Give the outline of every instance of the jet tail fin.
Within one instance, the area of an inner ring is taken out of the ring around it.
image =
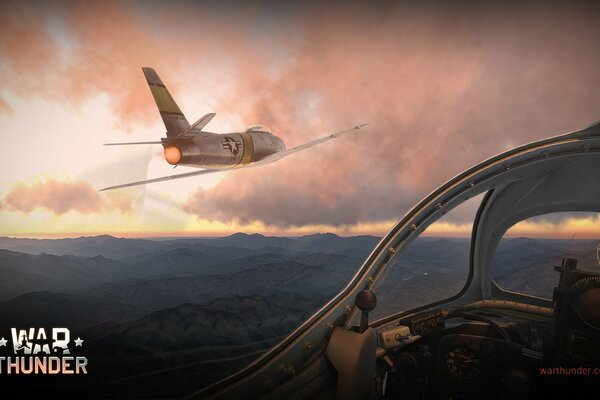
[[[167,137],[172,137],[182,133],[190,129],[190,125],[164,84],[154,69],[147,67],[142,67],[143,71],[152,94],[160,113],[167,131]]]

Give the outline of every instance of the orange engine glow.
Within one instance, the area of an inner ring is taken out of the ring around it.
[[[167,162],[172,165],[177,165],[181,159],[182,157],[181,150],[177,147],[171,146],[169,147],[165,147],[164,150],[164,156]]]

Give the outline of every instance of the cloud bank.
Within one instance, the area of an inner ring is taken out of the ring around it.
[[[16,211],[28,214],[38,208],[48,210],[58,216],[74,211],[84,214],[95,214],[117,210],[124,214],[132,211],[132,200],[118,193],[104,195],[97,192],[89,183],[80,181],[60,181],[49,178],[30,185],[18,183],[0,200],[0,209]]]
[[[259,5],[240,5],[233,12],[213,3],[200,7],[184,3],[64,2],[59,7],[29,3],[2,3],[0,15],[0,74],[10,95],[24,97],[41,96],[75,106],[100,93],[107,95],[116,120],[124,127],[159,119],[139,67],[154,65],[177,99],[179,95],[214,98],[215,110],[194,110],[197,116],[210,111],[235,113],[243,122],[267,124],[291,146],[367,121],[370,126],[354,136],[334,141],[264,168],[228,173],[215,187],[193,191],[182,205],[185,211],[204,219],[246,223],[256,221],[281,228],[314,224],[343,225],[376,222],[399,218],[413,203],[440,184],[471,165],[516,145],[585,126],[600,117],[600,51],[599,6],[587,3],[554,4],[546,2],[463,4],[456,2],[428,4],[363,3],[282,5],[266,2]],[[9,96],[0,99],[0,112],[10,112]]]

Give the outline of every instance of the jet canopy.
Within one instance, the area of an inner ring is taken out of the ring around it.
[[[254,125],[248,128],[247,128],[245,132],[261,132],[272,133],[271,129],[268,127],[264,125]]]

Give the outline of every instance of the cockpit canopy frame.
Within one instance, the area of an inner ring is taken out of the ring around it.
[[[264,125],[259,124],[248,127],[245,131],[246,133],[257,132],[268,133],[272,134],[272,133],[271,129],[268,126]]]
[[[486,192],[476,216],[471,241],[470,273],[464,288],[455,296],[405,312],[389,316],[371,324],[375,328],[391,324],[408,313],[436,307],[442,304],[446,307],[491,298],[497,294],[492,287],[490,265],[501,237],[508,228],[519,221],[540,214],[559,211],[600,211],[600,122],[585,129],[523,145],[486,160],[454,177],[427,196],[405,215],[378,244],[345,288],[279,344],[242,370],[198,393],[201,396],[223,394],[226,390],[229,397],[244,396],[261,393],[248,393],[249,385],[243,385],[247,381],[266,382],[281,372],[281,365],[302,365],[306,360],[308,347],[302,344],[319,344],[326,339],[335,325],[340,324],[347,328],[357,324],[360,313],[353,302],[359,291],[376,287],[378,280],[383,278],[387,267],[392,265],[396,257],[430,225],[459,204],[479,194]],[[261,390],[263,386],[253,385]]]

